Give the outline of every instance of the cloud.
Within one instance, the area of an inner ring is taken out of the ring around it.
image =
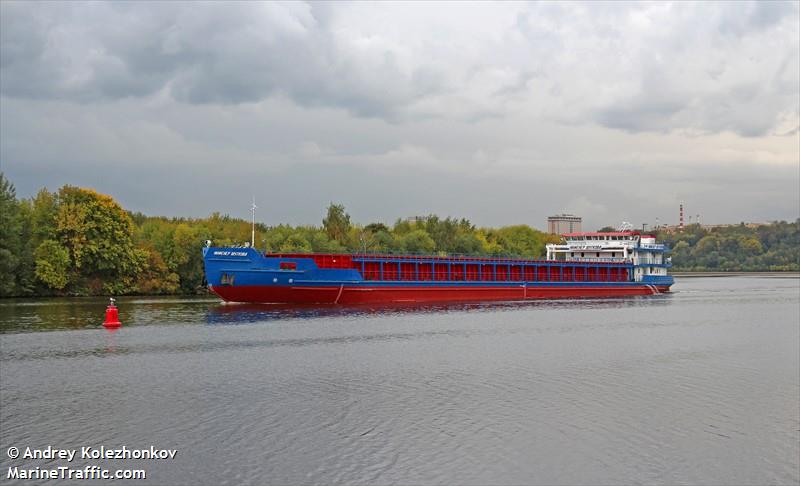
[[[166,89],[176,101],[192,104],[232,104],[258,102],[276,93],[288,95],[298,104],[336,106],[363,116],[391,116],[396,106],[411,103],[440,88],[435,66],[403,66],[391,46],[370,45],[367,39],[343,40],[314,15],[329,17],[328,9],[303,3],[246,2],[233,5],[161,3],[107,3],[21,4],[4,2],[2,38],[2,94],[9,97],[57,99],[85,102],[105,102],[128,97],[145,97]]]
[[[772,2],[695,4],[429,4],[423,9],[411,4],[350,4],[247,2],[232,4],[163,2],[82,3],[2,2],[2,95],[11,98],[54,99],[93,103],[152,96],[162,91],[183,104],[252,104],[280,94],[303,106],[336,107],[355,115],[402,123],[429,118],[452,118],[472,121],[505,116],[525,108],[531,115],[566,123],[591,123],[628,131],[688,130],[713,133],[728,130],[747,136],[765,134],[786,117],[798,118],[798,8],[795,2]]]
[[[0,4],[0,165],[23,196],[67,183],[89,185],[118,197],[129,208],[156,214],[203,215],[215,210],[245,216],[250,194],[269,202],[271,221],[317,223],[320,210],[331,200],[344,202],[357,220],[384,219],[430,212],[473,218],[478,224],[544,223],[547,213],[569,209],[585,213],[588,227],[619,223],[620,219],[668,222],[680,198],[714,222],[795,218],[798,210],[800,98],[800,40],[797,3],[561,3],[343,3],[6,2]]]

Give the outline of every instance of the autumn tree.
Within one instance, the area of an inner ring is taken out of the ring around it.
[[[58,193],[59,204],[54,240],[45,240],[46,248],[60,252],[63,247],[69,258],[68,275],[63,276],[69,284],[69,290],[73,293],[97,293],[101,292],[115,294],[135,291],[136,278],[148,257],[145,252],[135,247],[133,240],[134,227],[131,217],[109,196],[100,194],[92,190],[69,186],[63,186]],[[51,282],[62,282],[61,278],[52,278]],[[37,275],[41,272],[37,260]]]

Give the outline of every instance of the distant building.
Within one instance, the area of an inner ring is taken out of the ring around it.
[[[582,218],[578,216],[567,214],[562,214],[560,215],[550,216],[547,218],[548,222],[548,232],[551,234],[556,234],[558,235],[566,233],[582,232],[581,226]]]

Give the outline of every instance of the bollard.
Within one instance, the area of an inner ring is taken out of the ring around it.
[[[108,329],[115,329],[121,327],[121,323],[119,320],[117,307],[115,305],[115,299],[110,297],[110,302],[106,309],[105,320],[102,326]]]

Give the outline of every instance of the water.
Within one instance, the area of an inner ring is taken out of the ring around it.
[[[0,302],[0,476],[5,484],[32,484],[5,480],[9,466],[145,468],[149,484],[390,484],[632,484],[797,484],[800,479],[800,287],[798,279],[754,278],[680,278],[672,295],[635,298],[476,305],[343,309],[220,305],[216,299],[122,299],[119,305],[124,328],[113,333],[100,328],[105,302],[97,299]],[[90,446],[179,449],[175,460],[10,460],[6,452],[10,446],[43,448],[48,445],[68,449]]]

